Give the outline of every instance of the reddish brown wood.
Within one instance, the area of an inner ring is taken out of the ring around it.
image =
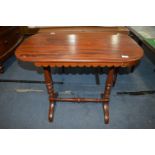
[[[136,65],[139,63],[138,59],[137,61],[125,62],[114,62],[116,63],[110,62],[101,62],[103,63],[96,62],[92,63],[94,62],[63,62],[65,63],[61,62],[57,62],[53,63],[47,62],[39,62],[33,63],[38,67],[43,67],[41,66],[48,67],[46,66],[55,67],[133,67],[131,66]]]
[[[50,98],[50,101],[54,101],[65,102],[102,102],[106,100],[95,98]]]
[[[103,26],[65,26],[55,27],[51,26],[53,27],[39,27],[39,29],[38,33],[42,33],[55,32],[62,32],[62,33],[66,31],[73,32],[93,32],[93,31],[97,33],[100,32],[98,33],[103,32],[116,32],[123,33],[128,35],[129,33],[129,32],[128,28],[122,26],[118,26],[114,27],[114,26],[111,27],[107,26],[109,27]]]
[[[17,58],[23,61],[32,62],[37,66],[44,67],[44,72],[45,80],[49,96],[50,105],[49,110],[49,121],[53,120],[54,110],[54,101],[71,102],[103,102],[104,117],[105,123],[109,123],[109,103],[111,88],[114,84],[116,80],[117,74],[117,67],[131,67],[136,65],[140,60],[143,56],[143,52],[141,48],[128,36],[124,34],[121,34],[113,32],[101,32],[103,33],[87,32],[84,33],[80,32],[76,32],[72,33],[68,32],[57,32],[55,33],[42,33],[35,35],[25,40],[21,46],[17,49],[16,54]],[[56,98],[55,96],[51,74],[50,67],[78,67],[109,67],[109,70],[106,82],[105,88],[104,95],[102,99],[80,98]]]
[[[108,32],[97,33],[93,32],[86,33],[78,32],[73,34],[68,32],[61,33],[56,33],[52,34],[44,33],[37,34],[25,40],[21,46],[17,49],[16,54],[17,58],[23,61],[34,62],[38,66],[49,66],[54,67],[56,66],[60,67],[64,66],[66,67],[71,66],[75,67],[76,66],[107,66],[121,66],[125,67],[133,64],[138,62],[142,58],[143,54],[142,50],[135,41],[131,39],[128,35],[116,33]]]
[[[53,121],[54,115],[54,101],[51,101],[50,98],[54,98],[55,96],[53,82],[52,78],[51,73],[50,67],[44,67],[44,76],[47,89],[49,96],[50,105],[49,106],[49,110],[48,117],[49,121]]]
[[[110,68],[108,74],[106,82],[104,94],[103,99],[106,100],[103,104],[104,116],[105,123],[108,124],[109,122],[109,105],[110,95],[111,89],[113,85],[114,80],[115,68]]]

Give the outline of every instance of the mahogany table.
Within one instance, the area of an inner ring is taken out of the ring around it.
[[[35,66],[39,67],[43,67],[44,71],[44,76],[49,97],[50,104],[48,117],[49,121],[52,121],[54,116],[54,106],[56,101],[63,102],[100,102],[103,104],[104,118],[106,124],[109,123],[109,104],[111,88],[115,84],[117,73],[118,68],[123,67],[132,67],[137,65],[143,56],[143,50],[139,47],[135,41],[131,39],[128,35],[124,34],[120,34],[115,32],[84,32],[86,33],[78,32],[73,33],[67,32],[60,33],[58,32],[52,32],[50,33],[42,33],[34,35],[28,38],[17,48],[16,52],[16,56],[19,60],[27,62],[32,62]],[[103,98],[58,98],[54,90],[50,67],[108,67],[109,71],[108,72]]]

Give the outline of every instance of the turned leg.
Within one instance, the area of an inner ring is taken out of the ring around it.
[[[4,73],[4,68],[2,63],[0,63],[0,73]]]
[[[114,79],[115,69],[114,68],[110,68],[108,74],[106,82],[105,89],[103,97],[104,103],[103,104],[104,118],[105,123],[108,124],[109,122],[109,102],[110,96],[111,88],[113,85]]]
[[[50,103],[49,108],[48,118],[50,122],[53,121],[54,113],[54,101],[50,101],[50,98],[54,98],[55,94],[54,92],[53,81],[52,79],[50,67],[44,67],[44,76],[47,89],[49,95],[49,99]]]

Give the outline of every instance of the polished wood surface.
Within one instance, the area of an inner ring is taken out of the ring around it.
[[[138,46],[136,42],[129,37],[128,35],[110,32],[106,32],[98,33],[97,32],[81,33],[82,32],[72,33],[65,32],[63,33],[43,33],[34,35],[26,39],[21,46],[17,49],[16,54],[17,58],[23,61],[33,62],[37,64],[41,63],[42,67],[43,63],[47,66],[61,66],[65,65],[76,66],[82,66],[84,61],[86,66],[92,64],[100,66],[104,66],[109,63],[110,66],[123,66],[131,64],[131,62],[135,62],[135,63],[141,59],[143,55],[142,49]]]
[[[31,25],[31,27],[27,26],[20,26],[20,30],[23,35],[32,35],[38,33],[43,33],[47,32],[45,33],[54,32],[78,32],[76,31],[81,32],[93,32],[91,31],[100,32],[117,32],[129,35],[129,31],[127,27],[123,26],[36,26],[32,27]]]
[[[102,98],[61,98],[57,97],[55,92],[54,89],[53,82],[52,80],[50,67],[44,67],[44,73],[45,81],[47,89],[49,96],[49,101],[50,103],[49,108],[48,119],[50,122],[53,121],[54,113],[55,102],[57,101],[60,102],[92,102],[96,103],[97,102],[101,102],[103,106],[104,116],[104,121],[107,125],[109,122],[109,108],[110,94],[112,86],[114,86],[114,84],[116,81],[116,76],[118,68],[114,68],[114,67],[109,68],[107,79],[106,81],[104,93]]]
[[[51,70],[50,67],[44,67],[44,76],[47,89],[49,96],[49,103],[50,101],[49,110],[48,119],[49,121],[53,121],[54,115],[54,101],[51,101],[50,99],[55,97],[54,86],[53,87],[53,82],[51,74]]]
[[[136,65],[140,60],[143,56],[143,50],[127,35],[118,33],[110,32],[77,32],[72,33],[70,32],[56,33],[50,32],[52,33],[40,33],[29,38],[25,40],[21,46],[17,49],[16,54],[17,58],[23,61],[29,62],[33,62],[37,66],[43,67],[44,71],[44,76],[47,89],[49,96],[49,101],[50,103],[48,117],[49,121],[53,121],[54,113],[54,107],[56,101],[63,102],[102,102],[103,106],[104,116],[104,120],[107,125],[109,122],[109,105],[111,89],[115,84],[119,67],[132,67]],[[66,67],[70,66],[73,67],[77,66],[82,67],[86,66],[87,67],[91,66],[94,67],[103,67],[107,66],[109,67],[104,93],[102,98],[58,98],[55,93],[51,73],[50,67],[62,67],[62,66]]]
[[[38,33],[43,33],[47,32],[45,33],[52,32],[67,32],[65,31],[72,32],[94,32],[92,31],[97,32],[117,32],[125,34],[129,34],[129,31],[127,27],[121,26],[110,26],[112,27],[106,26],[58,26],[56,27],[53,26],[49,27],[39,27]]]

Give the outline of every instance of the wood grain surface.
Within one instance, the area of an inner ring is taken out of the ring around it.
[[[115,32],[53,32],[48,33],[40,33],[32,36],[26,39],[16,51],[17,58],[23,61],[29,62],[33,62],[37,66],[43,67],[44,69],[45,82],[48,90],[50,104],[49,109],[48,117],[49,121],[53,121],[54,111],[54,101],[65,102],[103,102],[104,119],[106,124],[110,123],[109,122],[109,105],[110,95],[111,89],[114,84],[116,80],[117,74],[117,67],[130,67],[136,65],[140,60],[143,56],[143,50],[139,47],[135,41],[131,39],[128,35]],[[84,98],[58,98],[55,96],[53,84],[52,80],[51,75],[50,67],[63,67],[61,66],[70,67],[68,66],[75,67],[75,66],[82,67],[86,66],[87,67],[91,66],[96,67],[101,66],[103,67],[108,66],[109,68],[108,74],[105,86],[105,90],[102,99]]]
[[[73,33],[69,32],[56,32],[50,33],[40,33],[32,36],[28,38],[20,45],[16,51],[17,58],[23,61],[32,62],[39,66],[68,66],[81,66],[85,65],[92,66],[106,66],[123,66],[130,65],[139,61],[143,56],[143,51],[134,40],[131,39],[128,35],[115,32],[84,32],[86,33],[78,32]]]

